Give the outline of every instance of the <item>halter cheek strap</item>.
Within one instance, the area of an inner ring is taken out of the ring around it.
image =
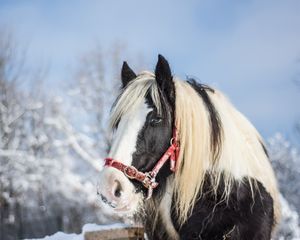
[[[160,170],[169,159],[170,161],[170,170],[175,173],[176,169],[176,162],[178,158],[179,154],[180,148],[178,137],[178,133],[176,127],[173,130],[173,136],[170,142],[170,146],[158,161],[152,170],[148,172],[143,172],[139,171],[133,166],[129,166],[122,163],[112,158],[105,158],[105,166],[109,167],[113,167],[123,172],[126,177],[130,179],[134,179],[142,183],[144,187],[148,189],[147,199],[151,198],[153,191],[153,189],[157,187],[159,183],[155,179]]]

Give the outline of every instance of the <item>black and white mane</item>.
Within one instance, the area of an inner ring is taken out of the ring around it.
[[[144,172],[150,171],[161,156],[169,146],[173,127],[178,129],[180,145],[180,153],[177,163],[177,171],[173,174],[166,163],[156,178],[159,184],[150,200],[144,201],[145,189],[140,182],[128,179],[115,169],[105,168],[105,179],[113,178],[112,182],[117,182],[113,188],[113,192],[120,191],[125,193],[112,196],[114,201],[123,196],[130,197],[132,204],[127,204],[126,197],[120,202],[126,202],[127,207],[144,221],[147,234],[150,239],[206,239],[210,240],[219,239],[270,239],[275,226],[279,219],[279,207],[276,181],[261,137],[251,123],[239,112],[232,105],[220,91],[199,83],[191,79],[184,81],[172,76],[168,62],[160,54],[158,62],[154,73],[144,72],[136,75],[125,62],[122,69],[122,90],[112,109],[111,116],[111,127],[115,134],[109,155]],[[104,190],[100,189],[101,196],[106,194]],[[127,188],[132,189],[127,192]]]

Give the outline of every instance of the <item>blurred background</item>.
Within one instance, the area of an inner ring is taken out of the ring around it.
[[[107,118],[110,107],[120,85],[120,66],[125,59],[136,72],[144,69],[153,70],[159,52],[168,59],[174,74],[184,79],[191,76],[224,92],[238,109],[248,117],[264,137],[278,180],[282,195],[283,217],[276,239],[300,239],[299,219],[300,209],[300,41],[300,4],[299,0],[273,1],[196,0],[184,1],[171,0],[161,1],[91,1],[36,1],[0,0],[0,239],[5,240],[40,237],[60,231],[80,233],[83,223],[92,222],[100,224],[119,220],[107,218],[97,204],[95,185],[98,172],[102,166],[109,138],[107,130]]]

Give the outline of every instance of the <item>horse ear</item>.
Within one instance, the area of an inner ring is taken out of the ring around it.
[[[124,61],[122,66],[121,75],[122,82],[123,88],[126,87],[127,84],[131,81],[137,77],[137,76],[134,72],[128,65],[126,61]]]
[[[155,69],[155,73],[156,79],[158,86],[161,90],[166,96],[170,103],[173,105],[175,100],[175,88],[171,71],[168,61],[161,55],[159,53],[158,57],[158,61]]]

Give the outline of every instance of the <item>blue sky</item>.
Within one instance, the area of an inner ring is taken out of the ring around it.
[[[291,137],[293,130],[293,125],[300,117],[300,88],[294,84],[295,79],[300,78],[300,1],[249,1],[221,0],[199,1],[156,0],[148,1],[135,0],[121,1],[81,1],[77,0],[69,1],[18,1],[14,0],[8,1],[0,0],[0,25],[13,29],[18,41],[29,45],[28,58],[32,66],[44,61],[50,64],[48,86],[54,89],[69,76],[72,68],[82,54],[92,49],[98,44],[107,47],[118,41],[126,44],[131,53],[140,53],[144,56],[148,69],[153,69],[158,53],[163,54],[170,62],[174,74],[183,77],[190,75],[195,76],[202,81],[218,88],[224,92],[238,108],[242,112],[248,117],[266,138],[279,131]]]

